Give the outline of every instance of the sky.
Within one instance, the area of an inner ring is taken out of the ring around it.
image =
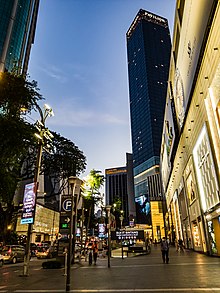
[[[46,122],[47,127],[74,142],[86,157],[87,167],[82,177],[87,175],[92,169],[99,170],[104,174],[107,168],[126,166],[126,152],[132,152],[131,141],[127,60],[126,33],[134,19],[140,9],[144,9],[168,19],[172,40],[172,29],[174,20],[175,0],[45,0],[41,0],[40,5],[34,44],[32,47],[28,71],[31,80],[36,80],[41,93],[45,99],[41,104],[48,103],[53,109],[55,116],[50,118]]]

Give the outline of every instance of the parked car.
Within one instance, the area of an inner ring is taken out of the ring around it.
[[[3,266],[4,262],[3,255],[0,254],[0,267]]]
[[[14,263],[14,264],[19,261],[24,261],[25,252],[25,248],[23,246],[19,245],[4,245],[2,249],[1,254],[3,257],[3,261],[6,262]]]
[[[36,254],[35,254],[38,259],[45,258],[51,258],[51,253],[49,248],[47,247],[42,246],[38,246]]]

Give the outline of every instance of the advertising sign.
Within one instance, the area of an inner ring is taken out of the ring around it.
[[[219,196],[220,192],[216,174],[215,167],[208,135],[206,124],[204,124],[200,134],[193,150],[193,156],[195,164],[195,168],[197,176],[202,206],[204,213],[219,203]]]
[[[144,240],[144,230],[138,230],[128,231],[124,230],[126,231],[111,231],[111,239],[114,240],[134,240],[138,239],[140,240]]]
[[[99,231],[98,237],[100,238],[104,238],[106,233],[106,231],[105,224],[99,224],[98,227],[98,233]]]
[[[183,125],[186,110],[190,95],[195,74],[203,41],[203,40],[213,3],[213,0],[188,0],[190,1],[185,1],[184,12],[181,28],[177,59],[176,66],[176,73],[174,83],[174,98],[177,117],[180,130]]]
[[[34,222],[35,212],[36,200],[36,196],[37,184],[35,183],[31,183],[26,185],[25,186],[23,202],[22,215],[21,220],[21,224],[33,224]]]
[[[166,187],[171,169],[170,160],[171,155],[173,146],[174,138],[175,140],[175,135],[173,119],[171,107],[171,101],[168,97],[165,109],[165,117],[164,121],[163,134],[161,152],[162,180],[164,189],[165,191]]]

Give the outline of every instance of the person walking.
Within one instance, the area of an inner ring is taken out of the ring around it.
[[[89,265],[92,265],[92,261],[93,257],[92,253],[92,249],[90,249],[89,252]]]
[[[164,237],[163,236],[161,243],[161,248],[163,263],[167,263],[168,265],[169,261],[169,244],[166,238]]]
[[[93,256],[94,264],[96,265],[97,258],[98,254],[98,247],[96,241],[93,246]]]
[[[181,239],[179,239],[178,242],[179,250],[180,252],[184,252],[183,244],[183,240]]]

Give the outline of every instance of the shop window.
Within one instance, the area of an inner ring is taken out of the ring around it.
[[[36,243],[41,242],[41,234],[37,235],[36,234],[35,241],[36,242],[38,242]]]
[[[195,247],[199,247],[201,245],[200,240],[199,233],[199,229],[197,225],[195,223],[193,226],[193,232],[192,230],[193,234],[193,238],[194,244]]]

